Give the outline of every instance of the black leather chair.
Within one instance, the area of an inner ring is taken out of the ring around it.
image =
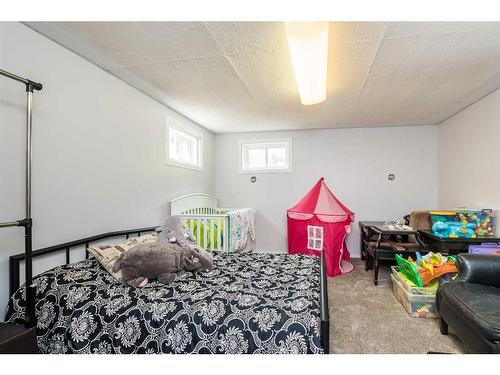
[[[440,316],[440,326],[442,334],[447,334],[449,325],[470,353],[500,353],[500,256],[490,255],[459,254],[457,258],[458,278],[454,281],[440,286],[436,295],[436,306]]]

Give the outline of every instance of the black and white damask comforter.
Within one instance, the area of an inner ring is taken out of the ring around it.
[[[36,306],[38,345],[43,353],[321,353],[319,293],[320,264],[319,258],[302,255],[253,254],[216,255],[214,269],[208,273],[186,274],[169,286],[153,283],[142,289],[130,287],[117,281],[94,259],[55,268],[33,279],[37,287]],[[22,324],[25,308],[25,290],[23,286],[11,298],[7,311],[6,320]]]

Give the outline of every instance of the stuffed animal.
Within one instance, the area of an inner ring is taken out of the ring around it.
[[[207,257],[204,253],[196,251],[195,249],[183,249],[178,244],[161,242],[146,242],[138,245],[120,255],[113,267],[114,272],[122,271],[122,280],[133,287],[143,287],[148,283],[149,279],[155,279],[164,284],[168,284],[174,281],[179,274],[188,271],[194,272],[199,271],[209,272],[213,267],[213,262],[211,257]]]
[[[180,216],[172,216],[166,220],[165,224],[161,227],[161,231],[158,236],[158,243],[175,243],[179,245],[182,249],[187,250],[194,250],[199,253],[201,257],[208,258],[213,262],[213,254],[207,251],[200,247],[195,244],[196,240],[192,233],[185,227],[181,220]]]
[[[168,242],[173,243],[177,242],[182,248],[189,248],[195,245],[195,238],[192,233],[185,228],[179,216],[172,216],[166,220],[165,224],[161,227],[161,231],[158,237],[158,242]]]

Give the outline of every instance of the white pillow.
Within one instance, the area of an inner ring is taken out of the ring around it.
[[[120,281],[122,280],[121,270],[117,272],[113,272],[113,265],[121,254],[140,244],[148,242],[155,242],[157,239],[157,233],[151,233],[138,237],[130,238],[123,242],[115,245],[109,245],[93,246],[88,248],[88,252],[95,257],[104,268],[115,278]]]

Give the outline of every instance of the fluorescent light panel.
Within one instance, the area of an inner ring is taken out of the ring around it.
[[[326,99],[327,77],[328,37],[328,22],[285,22],[285,26],[292,63],[299,92],[301,102],[305,105],[310,105],[320,103]]]

